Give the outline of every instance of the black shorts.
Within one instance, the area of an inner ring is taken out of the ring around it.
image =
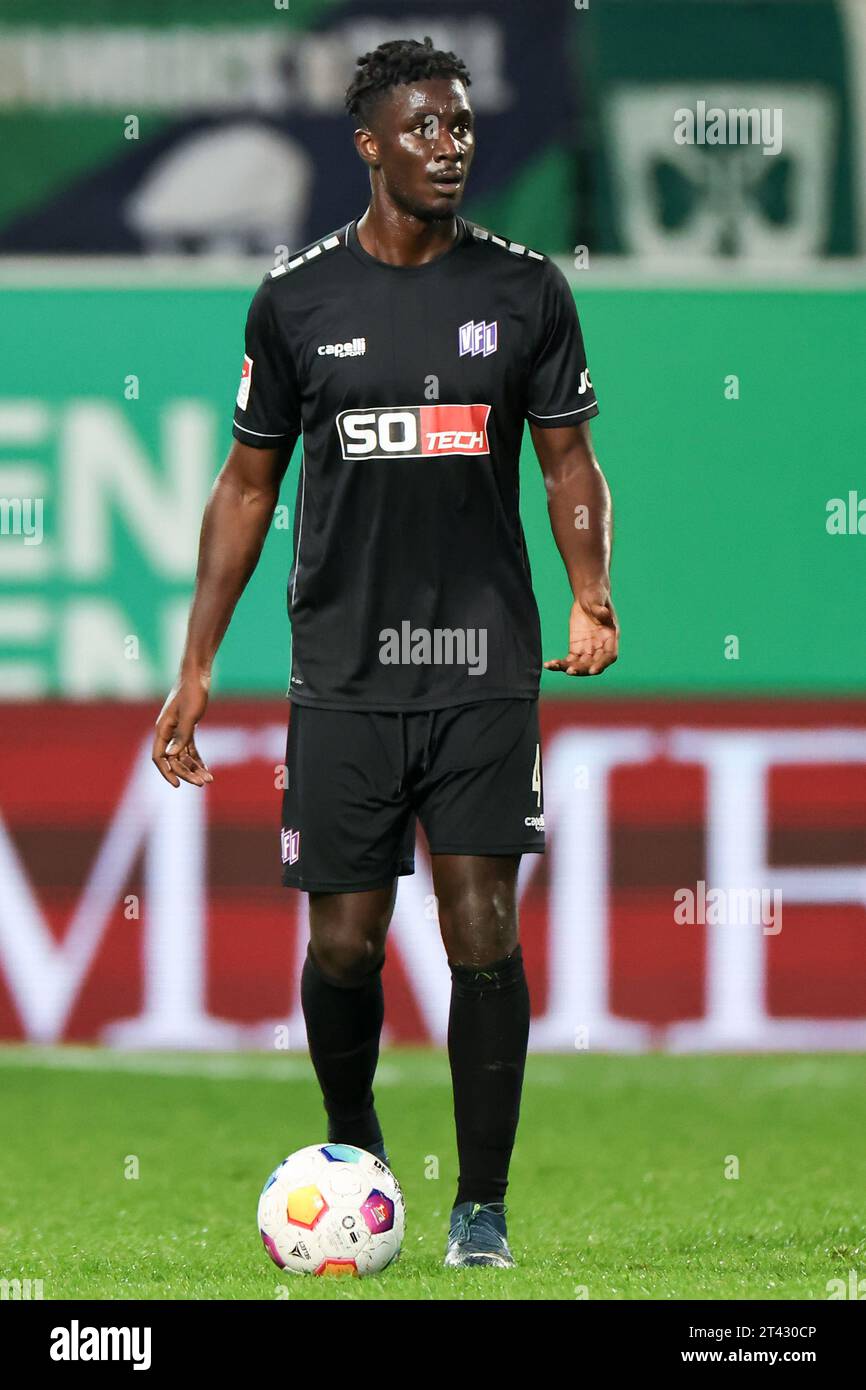
[[[537,699],[501,699],[429,711],[397,713],[331,710],[299,705],[291,706],[286,759],[288,778],[283,798],[281,845],[284,885],[315,892],[361,891],[389,885],[398,875],[414,873],[416,817],[425,830],[431,854],[501,855],[544,852],[543,798]]]

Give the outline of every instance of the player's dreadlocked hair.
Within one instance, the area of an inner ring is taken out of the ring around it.
[[[425,37],[423,43],[413,40],[398,40],[386,42],[357,59],[357,73],[346,91],[345,106],[350,115],[360,123],[367,125],[377,102],[386,91],[395,86],[437,77],[458,78],[468,86],[471,81],[467,67],[453,52],[435,49],[430,37]]]

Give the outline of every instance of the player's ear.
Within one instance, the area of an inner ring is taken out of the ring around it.
[[[381,162],[377,142],[372,132],[366,128],[357,128],[354,133],[354,141],[356,150],[363,161],[371,168],[378,168]]]

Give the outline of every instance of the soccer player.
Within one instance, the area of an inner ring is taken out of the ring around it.
[[[269,271],[250,305],[232,448],[204,512],[196,585],[179,676],[158,719],[152,758],[167,781],[200,786],[213,780],[195,744],[195,730],[206,709],[214,656],[263,545],[295,442],[304,436],[288,600],[293,638],[282,833],[283,882],[310,894],[310,943],[300,985],[311,1058],[323,1093],[329,1140],[355,1144],[388,1161],[372,1091],[383,1016],[382,965],[399,875],[413,872],[416,817],[428,836],[441,934],[453,981],[448,1036],[460,1172],[444,1262],[449,1266],[510,1265],[504,1199],[519,1110],[531,1012],[517,928],[516,881],[520,856],[545,849],[537,700],[541,667],[540,628],[519,512],[519,454],[525,420],[543,473],[551,525],[572,589],[567,654],[543,664],[570,677],[600,674],[617,658],[618,627],[609,592],[610,498],[593,451],[587,421],[598,412],[574,303],[564,276],[544,255],[466,221],[457,214],[476,146],[467,72],[461,60],[426,41],[388,42],[360,58],[346,98],[358,154],[369,169],[372,199],[362,215]]]

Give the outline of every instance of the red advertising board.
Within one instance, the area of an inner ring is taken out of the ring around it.
[[[547,856],[526,856],[521,871],[521,930],[533,1004],[532,1047],[599,1050],[866,1047],[866,702],[607,701],[580,699],[542,705]],[[201,731],[199,743],[216,777],[208,790],[167,788],[148,760],[154,710],[150,705],[42,703],[4,706],[0,750],[0,1038],[43,1041],[88,1040],[123,1046],[304,1047],[296,983],[306,944],[306,896],[280,887],[280,783],[287,712],[286,702],[214,701]],[[385,974],[387,1039],[443,1041],[450,981],[439,937],[428,856],[420,829],[415,877],[401,880]]]

